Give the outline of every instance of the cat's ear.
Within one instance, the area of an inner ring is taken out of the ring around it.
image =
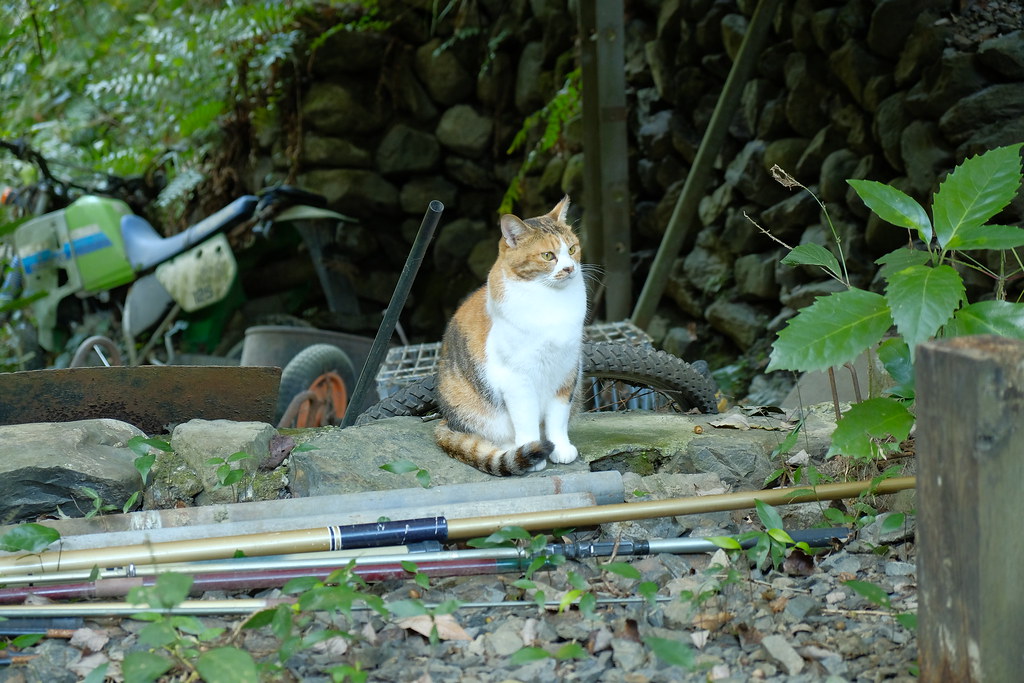
[[[501,216],[500,225],[504,239],[507,245],[514,248],[530,228],[519,218],[510,214],[505,214]]]
[[[564,223],[570,203],[570,199],[568,195],[565,195],[559,203],[549,212],[548,216],[560,223]]]

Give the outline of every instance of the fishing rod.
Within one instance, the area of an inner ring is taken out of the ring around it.
[[[439,517],[233,536],[67,551],[50,551],[34,555],[19,555],[0,558],[0,582],[16,573],[105,568],[122,565],[208,560],[234,557],[240,552],[250,556],[260,556],[397,545],[430,540],[446,541],[486,536],[506,527],[522,527],[528,530],[545,530],[569,526],[582,527],[622,521],[751,508],[759,501],[771,505],[790,504],[855,497],[867,491],[880,495],[915,487],[913,476],[883,480],[835,483],[812,487],[786,488],[545,511],[449,520]]]
[[[720,547],[708,538],[677,538],[632,541],[551,543],[535,554],[530,554],[522,547],[512,547],[423,553],[401,556],[356,556],[349,559],[349,570],[367,582],[411,578],[418,572],[435,578],[443,577],[523,572],[536,558],[548,560],[555,556],[577,559],[616,556],[638,556],[656,553],[698,553],[715,551]],[[312,577],[324,582],[337,570],[345,567],[335,559],[322,557],[305,561],[301,558],[285,560],[251,558],[125,568],[137,573],[72,583],[0,588],[0,604],[18,604],[30,596],[44,597],[52,600],[121,597],[136,587],[153,585],[160,573],[172,571],[193,575],[192,595],[212,590],[254,590],[278,587],[295,578]],[[825,547],[848,536],[846,528],[801,530],[788,532],[794,543],[805,543],[812,547]],[[743,548],[753,547],[755,538],[734,537]],[[540,568],[550,566],[547,560]]]

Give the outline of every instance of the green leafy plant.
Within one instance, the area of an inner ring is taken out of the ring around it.
[[[991,270],[971,254],[980,250],[1012,250],[1024,245],[1024,228],[988,223],[1017,195],[1021,182],[1021,143],[995,149],[964,161],[945,178],[933,198],[931,218],[922,206],[895,187],[869,180],[849,180],[849,184],[870,209],[887,222],[910,231],[918,241],[916,246],[899,248],[877,260],[885,286],[883,294],[851,286],[843,261],[820,245],[806,244],[792,248],[782,263],[818,267],[845,286],[844,291],[820,297],[793,317],[775,340],[767,370],[815,371],[844,365],[880,343],[894,325],[897,336],[880,344],[878,357],[896,384],[888,393],[856,405],[840,419],[829,455],[843,454],[858,460],[872,460],[894,452],[908,435],[915,420],[909,406],[913,398],[913,361],[917,344],[932,338],[988,333],[1024,339],[1024,304],[1005,300],[1007,272]],[[995,299],[968,303],[961,271],[967,267],[985,274],[995,282]],[[790,186],[802,186],[776,167],[777,177]]]
[[[550,101],[539,110],[526,117],[520,130],[516,133],[507,151],[510,155],[523,149],[528,149],[524,160],[508,187],[499,207],[499,213],[509,213],[521,196],[524,178],[540,164],[545,154],[564,141],[565,133],[569,123],[580,116],[582,103],[582,91],[581,68],[576,68],[567,74],[563,85]]]
[[[572,641],[563,645],[553,652],[539,647],[524,647],[511,655],[510,662],[514,665],[519,666],[543,659],[552,658],[560,662],[577,659],[587,659],[589,655],[584,647],[576,641]]]
[[[875,605],[891,611],[894,619],[908,630],[916,630],[917,624],[917,615],[913,612],[897,612],[892,606],[890,597],[887,591],[874,583],[857,580],[843,581],[843,585],[847,586]]]
[[[413,472],[416,480],[421,487],[425,488],[429,488],[431,478],[430,473],[427,469],[420,467],[411,461],[407,460],[399,460],[379,466],[381,470],[397,474],[403,474]]]
[[[207,681],[258,680],[258,668],[251,655],[238,647],[218,644],[225,632],[223,628],[206,628],[197,617],[171,613],[173,609],[186,599],[194,581],[190,576],[170,572],[159,575],[152,586],[138,586],[129,591],[127,598],[128,603],[146,606],[146,610],[133,616],[148,623],[138,632],[139,642],[151,649],[126,654],[122,666],[126,680],[150,681],[177,667]]]
[[[216,466],[216,473],[217,481],[214,490],[227,487],[231,487],[235,499],[237,500],[238,496],[235,487],[247,474],[244,467],[235,467],[234,464],[252,457],[244,452],[237,452],[225,458],[219,457],[210,458],[205,462],[209,466]]]
[[[102,513],[110,512],[118,510],[118,506],[108,503],[104,503],[101,496],[95,489],[86,486],[82,486],[77,489],[92,502],[92,507],[84,513],[84,517],[88,519]]]
[[[15,527],[0,537],[0,550],[7,552],[22,552],[30,554],[40,553],[53,543],[60,539],[61,535],[57,530],[35,523],[25,523]]]
[[[125,513],[134,508],[139,498],[143,494],[145,487],[148,483],[150,473],[155,463],[157,450],[168,453],[174,451],[166,441],[156,438],[149,438],[142,436],[134,436],[126,443],[127,447],[135,453],[137,457],[133,460],[133,465],[140,475],[142,483],[142,489],[133,493],[125,503],[122,509]]]
[[[743,542],[752,539],[756,542],[746,550],[747,557],[755,567],[762,568],[769,564],[776,569],[780,568],[790,549],[794,548],[809,554],[813,553],[807,543],[794,541],[790,535],[783,528],[782,520],[777,510],[761,501],[755,500],[756,512],[765,530],[748,532],[735,537],[710,537],[709,540],[719,547],[736,554],[743,551]]]

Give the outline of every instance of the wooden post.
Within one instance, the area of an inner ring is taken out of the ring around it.
[[[584,258],[603,264],[605,313],[606,320],[623,320],[628,317],[632,304],[630,261],[630,198],[629,194],[624,61],[624,44],[625,40],[623,0],[601,0],[580,2],[581,72],[583,91],[583,123],[585,170]]]
[[[1024,543],[1020,533],[1024,512],[1024,342],[991,336],[953,338],[919,345],[916,366],[919,541],[918,564],[919,627],[918,642],[921,681],[1016,681],[1024,668],[1024,594],[1021,583],[1024,560]]]

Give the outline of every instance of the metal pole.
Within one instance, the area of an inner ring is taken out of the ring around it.
[[[444,209],[444,204],[437,200],[432,200],[429,204],[397,285],[357,381],[349,403],[349,407],[342,419],[341,428],[352,426],[381,364],[414,280]]]
[[[632,322],[643,329],[648,327],[664,290],[673,264],[684,244],[693,232],[692,223],[701,197],[707,188],[708,174],[724,139],[746,82],[762,50],[766,36],[779,4],[779,0],[760,0],[748,27],[735,61],[731,69],[670,219],[663,238],[631,318]]]
[[[517,526],[532,530],[542,530],[572,526],[591,526],[612,522],[751,508],[759,500],[771,506],[855,497],[868,491],[878,494],[892,493],[916,486],[913,476],[874,481],[825,484],[813,488],[803,487],[762,490],[644,502],[449,520],[442,517],[289,531],[63,552],[50,551],[34,555],[10,555],[0,558],[0,581],[5,575],[92,568],[134,563],[190,561],[233,557],[239,550],[251,555],[267,555],[399,544],[429,540],[465,539],[486,536],[507,526]]]

